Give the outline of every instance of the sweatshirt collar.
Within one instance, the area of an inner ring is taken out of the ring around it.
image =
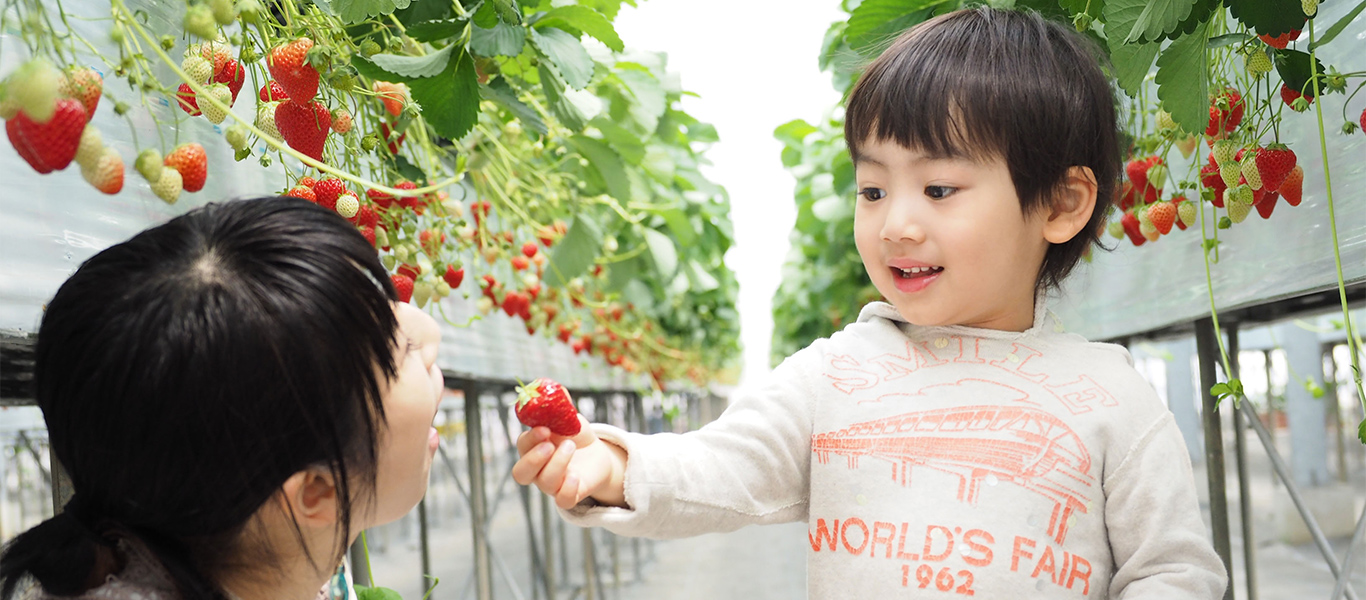
[[[1047,292],[1040,291],[1035,297],[1033,323],[1029,329],[1020,332],[997,330],[959,325],[943,326],[922,326],[911,323],[890,304],[882,301],[871,302],[863,307],[857,320],[863,322],[876,318],[882,318],[895,322],[907,333],[922,332],[932,334],[990,339],[1015,340],[1039,335],[1046,332],[1063,332],[1061,320],[1048,308]]]

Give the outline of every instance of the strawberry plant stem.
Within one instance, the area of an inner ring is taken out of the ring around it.
[[[1318,128],[1320,147],[1323,164],[1330,230],[1332,238],[1339,296],[1344,316],[1349,352],[1352,365],[1354,383],[1359,401],[1366,409],[1366,395],[1363,391],[1363,381],[1360,360],[1361,349],[1358,345],[1347,300],[1338,233],[1336,225],[1335,209],[1322,111],[1323,101],[1314,102]],[[1320,78],[1316,68],[1314,19],[1309,19],[1311,82],[1315,99],[1322,99],[1319,83]],[[1362,442],[1366,444],[1366,427],[1359,427],[1358,435]]]

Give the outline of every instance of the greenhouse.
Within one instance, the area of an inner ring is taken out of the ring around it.
[[[63,598],[277,600],[631,600],[885,597],[1355,599],[1366,593],[1366,92],[1366,0],[805,0],[785,3],[690,0],[11,0],[0,7],[0,174],[0,600]]]

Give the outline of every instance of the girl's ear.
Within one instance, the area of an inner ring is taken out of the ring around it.
[[[281,488],[280,499],[286,515],[292,515],[300,528],[334,528],[339,520],[338,491],[331,471],[320,467],[311,467],[296,473],[287,479]]]
[[[1066,174],[1062,186],[1047,209],[1048,217],[1043,230],[1044,236],[1047,241],[1054,244],[1066,243],[1087,226],[1097,202],[1097,182],[1091,168],[1083,166],[1072,166]]]

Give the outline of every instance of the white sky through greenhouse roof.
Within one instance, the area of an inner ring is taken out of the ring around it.
[[[713,164],[702,172],[729,191],[737,242],[725,259],[740,283],[739,304],[745,369],[740,383],[750,383],[768,372],[772,325],[771,300],[781,278],[781,265],[789,249],[788,237],[795,219],[793,192],[795,181],[781,166],[781,145],[771,134],[778,125],[799,117],[811,123],[823,118],[839,99],[827,75],[818,70],[817,59],[828,25],[842,17],[836,0],[642,0],[637,9],[624,5],[615,22],[618,33],[628,48],[668,53],[668,70],[681,77],[683,89],[700,94],[700,98],[684,97],[683,108],[698,119],[715,124],[721,140],[706,153]]]

